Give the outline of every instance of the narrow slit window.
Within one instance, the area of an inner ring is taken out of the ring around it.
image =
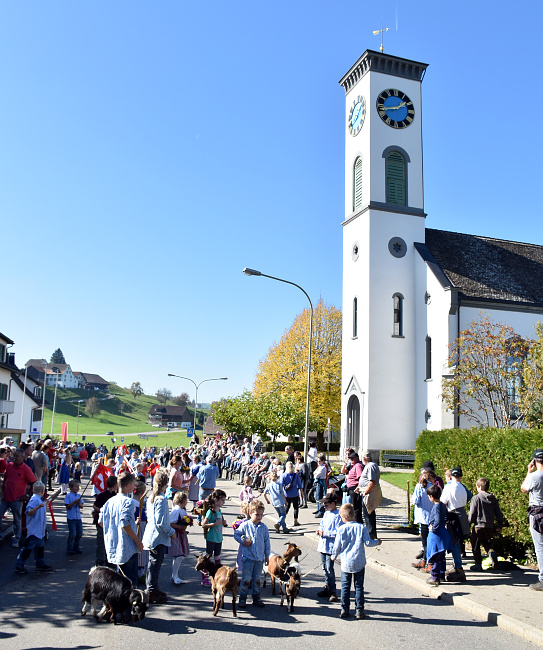
[[[357,337],[357,298],[355,297],[353,301],[353,338]]]
[[[393,336],[399,337],[403,336],[403,296],[398,293],[393,295]]]
[[[432,378],[432,346],[431,337],[427,336],[426,339],[426,378],[427,380]]]

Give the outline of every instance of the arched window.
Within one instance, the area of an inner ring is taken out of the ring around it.
[[[356,449],[360,446],[360,403],[358,398],[356,395],[352,395],[348,401],[347,410],[347,435],[346,446]]]
[[[353,335],[352,333],[353,338],[357,337],[357,298],[355,297],[353,301]]]
[[[387,154],[385,161],[386,187],[386,201],[393,204],[406,205],[406,164],[403,155],[397,151],[392,151]]]
[[[393,336],[402,337],[403,335],[403,296],[399,293],[393,294]]]
[[[426,378],[427,380],[432,378],[432,361],[431,357],[432,353],[432,348],[431,337],[427,336],[426,339]]]
[[[353,211],[357,211],[362,205],[362,158],[358,157],[355,161],[354,167],[353,184]]]

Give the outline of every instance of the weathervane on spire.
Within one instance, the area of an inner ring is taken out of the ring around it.
[[[384,33],[388,31],[389,31],[390,28],[383,28],[383,19],[382,21],[382,25],[381,30],[374,30],[372,35],[376,35],[381,34],[381,42],[380,51],[384,53],[383,37]]]

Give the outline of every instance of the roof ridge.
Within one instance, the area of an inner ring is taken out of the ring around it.
[[[462,232],[446,230],[434,228],[427,228],[426,231],[431,230],[445,233],[461,235],[483,239],[489,241],[501,242],[515,244],[523,245],[532,247],[543,248],[543,244],[536,244],[528,242],[491,237],[484,235],[480,235],[469,233],[462,233]]]

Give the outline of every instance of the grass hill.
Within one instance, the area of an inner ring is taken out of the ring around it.
[[[77,432],[80,440],[83,435],[87,436],[86,440],[92,439],[96,436],[103,436],[112,431],[117,439],[124,435],[151,431],[157,433],[166,429],[151,426],[148,422],[148,412],[151,406],[157,403],[156,396],[141,395],[135,400],[130,391],[113,384],[110,393],[80,389],[57,389],[57,398],[55,412],[53,436],[61,437],[61,423],[68,422],[68,440],[75,440]],[[54,396],[54,388],[47,386],[46,399],[50,405],[45,412],[43,432],[48,435],[51,430],[52,409]],[[85,414],[85,402],[90,397],[98,397],[101,413],[92,416]],[[199,409],[198,414],[198,422],[200,429],[204,411]],[[78,400],[86,400],[80,404],[79,415],[79,427],[77,426]],[[178,431],[169,435],[181,435]],[[189,406],[189,411],[193,414],[193,408]]]

